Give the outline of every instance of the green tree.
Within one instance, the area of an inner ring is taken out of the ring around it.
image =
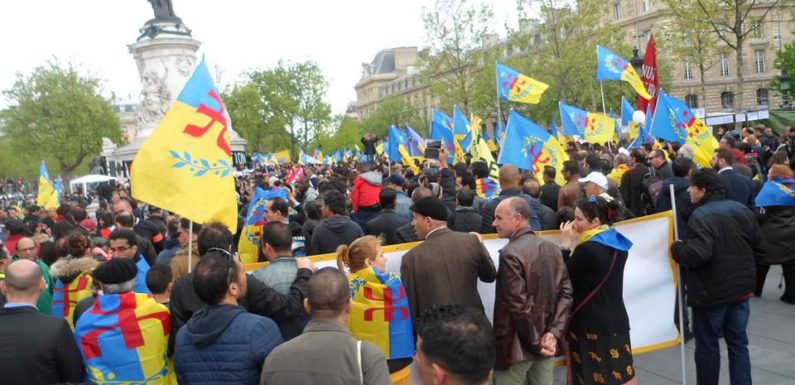
[[[757,30],[768,14],[781,0],[694,0],[697,6],[691,9],[692,15],[703,23],[707,23],[713,30],[718,39],[727,45],[735,54],[736,63],[735,68],[736,77],[735,82],[735,95],[734,106],[734,112],[743,111],[744,81],[745,68],[744,61],[744,53],[746,40],[751,33]],[[739,129],[743,123],[737,121],[736,125]]]
[[[110,101],[101,96],[100,80],[88,75],[81,75],[72,64],[63,66],[53,59],[45,65],[37,68],[29,75],[18,75],[14,84],[10,89],[2,91],[10,105],[0,113],[6,137],[15,153],[34,160],[34,164],[38,165],[38,159],[53,159],[54,163],[48,163],[51,175],[59,173],[65,176],[70,175],[87,160],[101,153],[102,138],[107,137],[118,144],[121,137],[120,120],[113,111]]]
[[[397,95],[389,95],[379,105],[375,112],[366,120],[362,124],[363,128],[368,132],[373,132],[380,138],[385,138],[389,127],[393,124],[400,127],[408,124],[414,128],[418,133],[423,134],[427,129],[424,125],[420,109],[414,106],[403,98]]]
[[[775,68],[785,74],[791,79],[790,82],[795,78],[795,43],[791,43],[784,46],[784,49],[776,53],[775,64],[774,63]],[[778,75],[771,82],[772,87],[778,90],[788,101],[792,100],[793,93],[792,86],[787,90],[782,90]]]
[[[663,0],[673,14],[673,18],[663,26],[662,42],[664,47],[668,50],[684,65],[692,65],[698,70],[701,89],[701,99],[705,108],[707,99],[706,86],[706,72],[716,64],[718,51],[718,39],[711,26],[694,17],[692,10],[697,7],[696,0]]]
[[[544,125],[552,120],[559,121],[558,101],[568,103],[593,111],[602,111],[600,84],[596,81],[595,72],[597,62],[596,45],[600,44],[627,58],[630,48],[623,41],[620,27],[611,23],[603,23],[604,15],[607,10],[603,0],[516,0],[521,26],[509,34],[509,42],[514,55],[504,63],[531,77],[548,84],[549,88],[538,105],[510,104],[518,111]],[[619,111],[621,95],[633,100],[638,96],[625,82],[603,82],[607,110]],[[529,15],[539,15],[534,18]]]
[[[328,83],[318,65],[311,61],[296,63],[280,61],[275,68],[263,70],[253,70],[246,74],[243,81],[227,90],[226,95],[231,118],[236,128],[240,128],[241,136],[253,142],[252,149],[272,151],[281,149],[286,143],[294,154],[299,147],[306,147],[310,142],[323,128],[331,123],[330,106],[323,100],[328,87]]]
[[[492,25],[493,13],[491,7],[485,4],[475,5],[466,0],[435,0],[433,8],[424,10],[422,14],[429,53],[423,60],[423,77],[430,82],[432,95],[439,97],[442,105],[450,105],[457,104],[465,113],[469,113],[469,106],[475,95],[472,82],[480,67],[481,47],[490,35],[490,25]]]

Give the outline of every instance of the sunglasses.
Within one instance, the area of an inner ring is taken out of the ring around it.
[[[227,273],[227,285],[232,282],[232,275],[234,263],[234,256],[227,250],[220,248],[216,247],[212,247],[208,249],[207,248],[207,252],[215,251],[228,257],[226,269]]]

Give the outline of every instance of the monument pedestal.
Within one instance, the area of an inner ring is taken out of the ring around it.
[[[123,162],[131,162],[138,150],[167,112],[185,85],[197,64],[196,53],[202,43],[191,37],[191,32],[178,17],[166,19],[155,19],[148,21],[140,31],[142,33],[137,42],[129,45],[129,51],[133,56],[137,65],[142,87],[136,114],[136,133],[130,143],[114,150],[106,156],[108,161]],[[244,151],[247,142],[229,127],[230,145],[233,151]]]

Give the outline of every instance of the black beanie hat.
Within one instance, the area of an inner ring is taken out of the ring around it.
[[[414,203],[410,208],[410,210],[424,216],[426,216],[439,221],[446,221],[448,216],[448,210],[442,201],[435,197],[425,197]]]
[[[137,274],[137,267],[135,263],[132,259],[122,258],[115,258],[103,263],[102,263],[94,270],[93,275],[94,279],[95,279],[103,284],[120,284],[131,280],[135,278]]]

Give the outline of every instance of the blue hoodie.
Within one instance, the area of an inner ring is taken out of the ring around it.
[[[283,342],[279,329],[271,319],[246,312],[244,308],[234,305],[208,305],[195,313],[185,326],[179,330],[176,337],[174,363],[179,383],[183,385],[206,384],[246,384],[257,385],[264,360],[272,350]]]

